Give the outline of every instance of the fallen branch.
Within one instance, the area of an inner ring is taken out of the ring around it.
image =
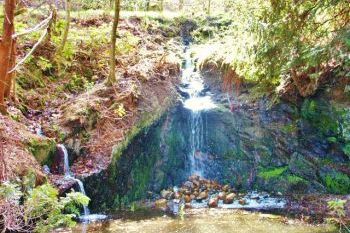
[[[20,33],[19,33],[12,35],[12,39],[16,39],[17,37],[22,36],[26,34],[32,33],[43,29],[44,27],[48,28],[47,27],[53,16],[53,12],[51,12],[48,18],[47,18],[38,24],[34,27],[30,29],[28,29]]]
[[[19,66],[20,66],[27,60],[29,56],[31,56],[36,49],[41,43],[44,39],[47,34],[47,30],[46,29],[40,38],[30,51],[21,61],[17,63],[15,67],[8,72],[9,73],[11,73],[17,70]]]

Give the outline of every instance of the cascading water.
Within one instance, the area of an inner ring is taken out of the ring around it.
[[[184,107],[190,110],[190,130],[191,128],[190,137],[190,152],[189,156],[190,166],[190,174],[195,174],[200,176],[204,176],[204,165],[206,154],[204,150],[205,144],[205,133],[206,135],[202,113],[207,110],[215,108],[216,106],[211,97],[210,93],[206,89],[200,73],[196,71],[195,66],[193,62],[191,57],[191,53],[189,47],[185,47],[185,59],[183,71],[182,82],[183,86],[182,91],[187,93],[189,97],[184,101]]]
[[[57,147],[63,152],[64,156],[64,173],[66,178],[75,180],[77,183],[79,187],[79,192],[80,192],[85,195],[86,195],[86,193],[82,181],[78,179],[73,176],[70,170],[68,152],[65,146],[61,144],[57,145]],[[88,207],[87,206],[83,206],[84,213],[84,217],[90,215],[90,211]]]

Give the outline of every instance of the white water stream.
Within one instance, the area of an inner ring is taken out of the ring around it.
[[[185,63],[183,68],[182,83],[183,87],[180,89],[184,92],[187,93],[189,97],[184,101],[184,107],[190,110],[190,130],[191,128],[190,137],[190,141],[191,151],[189,155],[190,167],[190,173],[198,175],[203,177],[204,169],[204,165],[206,154],[203,150],[205,141],[206,128],[204,127],[203,112],[211,109],[216,108],[216,106],[211,97],[211,95],[206,89],[202,78],[199,72],[196,71],[195,63],[193,62],[190,49],[187,46],[185,49]]]

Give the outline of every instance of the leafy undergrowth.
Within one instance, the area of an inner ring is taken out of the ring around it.
[[[17,182],[5,182],[0,185],[0,224],[4,232],[36,232],[40,233],[49,232],[53,229],[60,226],[67,226],[71,227],[75,225],[74,219],[80,215],[80,208],[89,203],[89,198],[79,192],[73,192],[69,193],[64,197],[59,197],[59,193],[58,190],[48,183],[37,186],[35,183],[36,176],[32,173],[30,173]]]

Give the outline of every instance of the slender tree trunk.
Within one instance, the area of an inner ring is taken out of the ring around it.
[[[5,98],[9,98],[12,86],[13,80],[14,80],[16,75],[16,71],[12,71],[11,73],[8,73],[5,81],[6,82],[6,86],[4,96]],[[12,40],[12,44],[11,47],[9,65],[8,70],[11,70],[16,64],[16,54],[17,52],[16,43],[17,45],[16,40]]]
[[[164,9],[164,0],[160,0],[160,11],[162,12]]]
[[[71,18],[70,18],[71,0],[66,0],[65,4],[66,12],[66,23],[64,31],[62,38],[62,41],[60,46],[57,51],[57,54],[60,55],[64,49],[65,46],[68,38],[68,36],[70,25]]]
[[[150,0],[146,0],[146,11],[149,11],[150,9]]]
[[[110,72],[109,76],[108,81],[107,83],[110,85],[114,82],[116,81],[116,73],[115,75],[116,69],[116,62],[115,58],[116,48],[116,42],[117,30],[119,21],[120,13],[120,0],[115,0],[114,13],[114,18],[112,30],[111,35],[111,39],[110,58]]]
[[[16,0],[5,0],[4,14],[3,33],[2,38],[0,44],[0,112],[4,114],[7,112],[5,102],[5,93],[12,87],[8,87],[8,76],[9,76],[8,72],[10,68],[12,54],[13,42],[12,36],[14,33],[14,19],[16,3]]]
[[[184,0],[179,0],[179,11],[182,11],[184,6]]]
[[[208,4],[207,13],[209,17],[211,13],[211,0],[208,0]]]

